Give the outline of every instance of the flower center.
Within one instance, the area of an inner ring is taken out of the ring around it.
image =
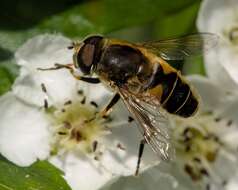
[[[50,113],[53,127],[53,133],[55,134],[53,144],[52,154],[56,154],[59,150],[63,150],[68,151],[74,149],[78,150],[85,153],[91,153],[96,151],[100,138],[104,135],[108,134],[109,131],[106,124],[109,120],[109,117],[105,118],[99,116],[96,102],[90,102],[90,104],[86,103],[85,97],[80,101],[74,101],[76,102],[70,101],[66,102],[62,108],[58,109],[54,109]]]
[[[210,114],[205,114],[189,119],[183,120],[179,119],[176,121],[179,127],[174,130],[173,134],[175,141],[175,145],[178,159],[182,160],[184,165],[184,171],[190,176],[192,180],[197,181],[203,179],[203,177],[211,177],[211,169],[210,165],[215,162],[218,154],[223,145],[220,139],[216,133],[219,127],[218,122],[216,118]]]
[[[229,37],[230,41],[234,44],[238,44],[238,27],[235,27],[231,29],[229,33]]]

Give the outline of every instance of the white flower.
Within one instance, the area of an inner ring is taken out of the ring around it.
[[[76,80],[67,70],[47,71],[40,71],[36,68],[46,68],[51,67],[56,63],[66,64],[72,62],[72,52],[66,48],[70,45],[70,40],[58,35],[42,35],[33,38],[24,44],[16,53],[16,60],[20,67],[20,74],[12,87],[12,91],[0,97],[0,153],[13,162],[20,166],[29,166],[37,160],[47,159],[52,163],[63,170],[65,174],[64,177],[73,189],[94,190],[102,187],[113,182],[121,176],[129,176],[134,174],[136,166],[139,142],[141,137],[134,122],[128,122],[128,118],[129,114],[121,103],[118,103],[109,118],[96,117],[96,113],[100,111],[111,97],[113,94],[100,84],[90,85]],[[150,149],[146,149],[143,158],[140,172],[160,162]]]
[[[214,33],[219,36],[219,43],[216,48],[212,49],[205,53],[205,65],[208,76],[222,86],[228,91],[234,91],[238,88],[238,0],[203,0],[201,6],[197,22],[197,25],[200,32],[207,32]]]
[[[152,168],[144,173],[137,179],[131,177],[127,178],[122,178],[107,188],[111,190],[128,189],[134,189],[141,190],[145,189],[149,190],[153,190],[157,187],[164,190],[168,189],[185,190],[197,189],[200,190],[233,190],[237,189],[237,178],[238,170],[237,166],[238,162],[237,152],[238,142],[238,122],[237,118],[238,112],[237,108],[232,107],[230,103],[238,103],[238,98],[232,100],[226,99],[225,93],[220,86],[216,84],[211,80],[207,78],[198,76],[191,76],[190,79],[201,95],[202,102],[201,111],[197,116],[186,119],[172,117],[171,120],[173,128],[172,130],[174,145],[176,149],[176,159],[170,164],[162,163],[156,167]],[[223,115],[224,110],[229,111],[230,115]]]

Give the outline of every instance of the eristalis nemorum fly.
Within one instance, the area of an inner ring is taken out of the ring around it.
[[[153,151],[157,154],[164,160],[170,160],[170,140],[169,135],[166,129],[161,128],[161,122],[165,122],[167,113],[179,116],[185,118],[192,116],[196,113],[199,105],[199,99],[197,94],[180,72],[168,64],[168,60],[183,60],[188,57],[200,54],[205,50],[213,47],[217,41],[217,36],[207,33],[199,33],[179,38],[141,43],[132,43],[125,41],[107,38],[97,35],[90,36],[79,43],[73,43],[68,49],[74,49],[73,63],[65,65],[57,64],[53,68],[39,69],[42,70],[55,70],[64,68],[68,69],[76,79],[91,83],[96,83],[103,82],[115,92],[114,96],[106,107],[100,114],[107,115],[113,106],[121,99],[137,123],[143,136],[139,148],[138,161],[136,171],[137,176],[141,159],[145,143],[149,144]],[[78,68],[85,76],[78,76]],[[95,73],[99,78],[91,77]]]

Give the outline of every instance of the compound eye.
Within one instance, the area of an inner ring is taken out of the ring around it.
[[[80,68],[81,71],[85,74],[90,74],[91,68],[93,64],[94,58],[94,56],[95,46],[91,44],[84,44],[81,48],[77,54],[76,52],[74,59],[77,66],[76,67]]]
[[[81,60],[84,65],[89,67],[90,66],[92,65],[94,56],[95,46],[90,44],[86,44],[83,48],[81,52]]]

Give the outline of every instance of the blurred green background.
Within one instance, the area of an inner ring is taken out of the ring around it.
[[[102,34],[110,37],[114,37],[134,41],[156,40],[184,35],[196,32],[195,23],[201,0],[178,0],[174,1],[162,0],[94,0],[90,1],[84,0],[50,0],[46,1],[22,0],[1,0],[0,5],[0,95],[9,89],[17,74],[18,69],[14,64],[14,51],[29,38],[35,35],[45,33],[60,33],[73,39],[81,39],[90,34]],[[194,60],[195,64],[185,64],[184,69],[186,73],[204,73],[201,60]]]

